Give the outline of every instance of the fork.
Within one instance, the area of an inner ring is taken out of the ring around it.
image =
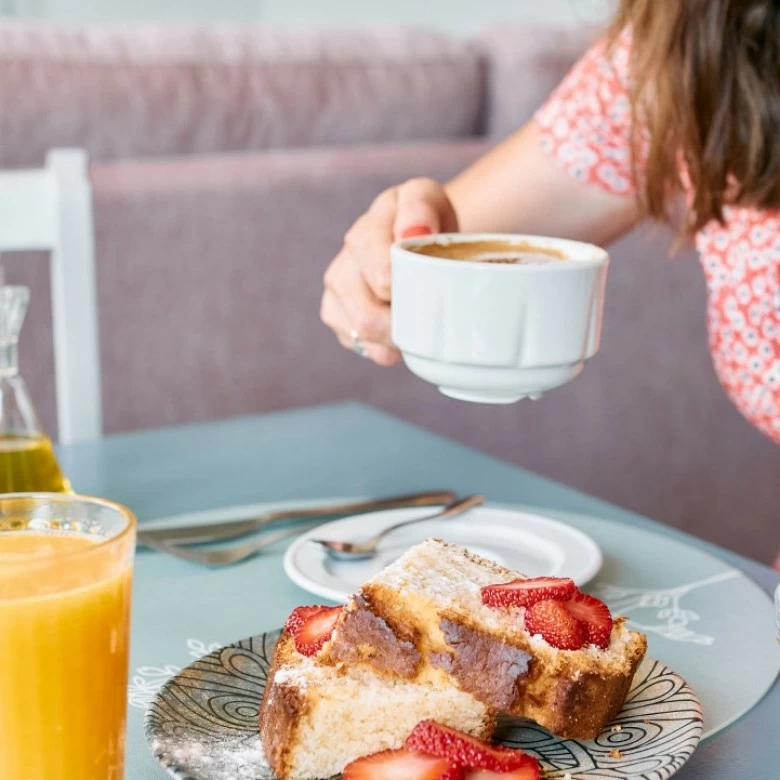
[[[265,548],[283,539],[294,536],[321,525],[321,521],[317,521],[277,530],[266,534],[260,539],[252,540],[228,547],[204,549],[196,549],[178,545],[165,541],[147,539],[145,544],[153,549],[187,561],[207,566],[217,567],[228,566],[242,561],[254,556]]]

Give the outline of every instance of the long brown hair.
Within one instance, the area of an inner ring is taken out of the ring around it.
[[[723,205],[750,206],[769,209],[780,208],[780,0],[622,0],[608,38],[614,43],[624,31],[631,31],[631,94],[634,119],[634,160],[641,151],[643,169],[638,179],[643,204],[649,216],[662,219],[668,216],[673,196],[681,192],[680,161],[684,162],[692,187],[686,231],[692,234],[713,219],[723,220]]]

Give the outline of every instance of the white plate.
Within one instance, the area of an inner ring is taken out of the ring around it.
[[[360,515],[327,523],[299,537],[288,549],[284,559],[284,571],[300,587],[320,597],[342,603],[363,583],[398,558],[410,547],[428,538],[437,537],[463,546],[512,570],[531,576],[551,575],[571,578],[580,586],[594,577],[602,565],[602,555],[596,543],[584,533],[562,522],[538,515],[493,505],[474,508],[458,519],[423,522],[395,532],[382,541],[378,555],[370,559],[355,561],[337,561],[329,558],[321,547],[308,541],[313,538],[355,541],[367,538],[396,523],[435,512],[433,507],[390,510]]]

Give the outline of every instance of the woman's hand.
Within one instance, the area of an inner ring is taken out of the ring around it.
[[[321,305],[321,318],[336,334],[342,345],[349,349],[362,345],[365,356],[380,365],[389,366],[400,361],[400,352],[392,345],[390,323],[391,281],[390,245],[398,240],[433,233],[458,231],[458,221],[455,211],[442,185],[430,179],[418,178],[386,190],[375,199],[366,213],[357,220],[345,235],[343,248],[329,266],[324,277],[325,288]]]

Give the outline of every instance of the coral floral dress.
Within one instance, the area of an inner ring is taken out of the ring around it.
[[[733,403],[752,424],[780,445],[780,212],[728,206],[724,211],[725,225],[713,220],[695,236],[708,290],[708,325],[711,354],[718,377]],[[544,149],[576,179],[599,186],[613,194],[631,196],[634,192],[630,146],[631,114],[627,88],[630,39],[626,35],[608,56],[603,42],[595,44],[577,64],[536,115]]]

